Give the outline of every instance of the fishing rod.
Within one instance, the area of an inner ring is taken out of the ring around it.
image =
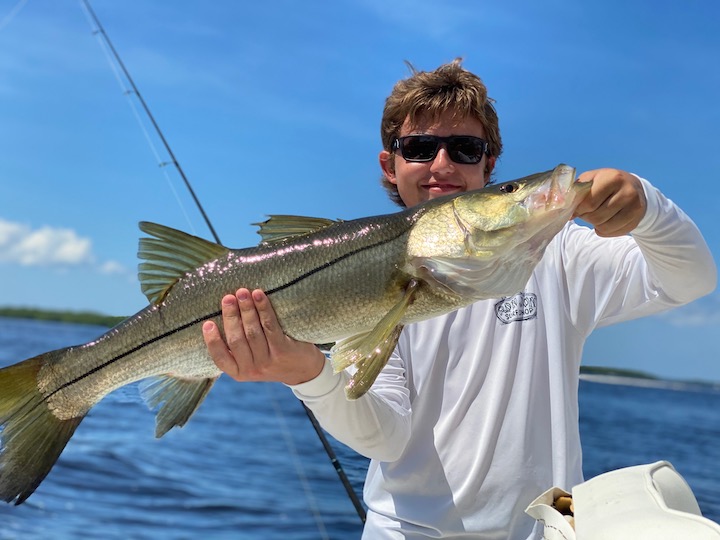
[[[132,91],[136,96],[167,152],[172,164],[178,172],[202,216],[216,243],[222,244],[209,218],[159,126],[126,67],[93,9],[90,5],[89,0],[81,0],[97,28],[94,32],[102,37],[131,87]],[[349,497],[355,509],[363,524],[366,520],[366,512],[359,498],[355,492],[342,466],[314,414],[304,402],[300,401],[305,412]]]

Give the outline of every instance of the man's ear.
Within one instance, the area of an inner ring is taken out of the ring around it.
[[[395,155],[387,150],[382,150],[379,154],[379,162],[383,173],[389,182],[396,184],[395,169]]]
[[[491,175],[496,163],[496,156],[488,156],[484,172],[485,176],[485,184],[489,183]]]

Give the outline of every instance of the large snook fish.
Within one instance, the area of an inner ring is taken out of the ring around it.
[[[86,413],[109,392],[132,382],[148,378],[141,391],[151,408],[158,408],[156,436],[160,437],[174,426],[184,426],[220,374],[205,349],[200,325],[210,318],[221,324],[220,297],[241,287],[265,289],[285,332],[295,339],[315,343],[338,342],[331,354],[336,371],[354,364],[357,369],[346,390],[349,399],[359,398],[370,388],[395,346],[403,325],[446,313],[480,300],[515,294],[525,285],[549,242],[564,225],[589,189],[589,183],[575,183],[574,168],[561,164],[553,170],[478,190],[433,200],[398,213],[343,222],[276,215],[260,225],[261,245],[235,251],[157,224],[141,223],[141,229],[151,237],[140,239],[139,279],[150,305],[90,343],[49,352],[0,370],[0,499],[19,504],[31,495],[48,473]]]

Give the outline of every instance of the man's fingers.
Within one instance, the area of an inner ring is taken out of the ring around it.
[[[635,216],[631,211],[622,208],[609,219],[600,224],[596,224],[594,227],[597,234],[602,237],[612,237],[624,235],[630,233],[636,225]]]
[[[246,339],[244,327],[244,322],[241,316],[241,309],[237,298],[233,295],[227,295],[222,298],[221,305],[225,338],[228,348],[233,355],[246,354],[249,352],[249,347]]]
[[[325,356],[313,344],[296,341],[284,334],[268,297],[260,290],[239,289],[235,295],[228,295],[221,300],[223,333],[214,321],[207,321],[202,325],[203,336],[210,355],[218,368],[237,381],[275,381],[287,384],[297,384],[311,380],[321,372],[326,361]]]
[[[242,342],[240,345],[246,344],[250,349],[256,367],[267,360],[269,352],[267,340],[255,302],[249,290],[245,289],[239,289],[236,294],[243,331]],[[228,338],[231,350],[234,349]]]
[[[583,199],[575,210],[575,217],[583,217],[583,215],[591,214],[607,204],[608,200],[613,194],[612,190],[606,185],[595,180],[601,170],[592,170],[581,174],[578,178],[578,182],[584,182],[595,181],[591,187],[589,192]]]
[[[205,321],[202,327],[204,341],[215,364],[220,370],[226,373],[235,380],[240,380],[240,370],[235,358],[229,350],[216,324],[211,321]]]
[[[275,313],[268,298],[262,290],[253,290],[252,296],[259,320],[261,326],[269,342],[273,339],[277,339],[285,337],[280,326]]]
[[[612,202],[613,194],[607,195],[588,197],[578,207],[575,212],[576,216],[587,221],[597,227],[613,219],[620,209],[613,206]]]
[[[620,236],[629,233],[638,225],[645,213],[646,203],[643,187],[638,179],[628,173],[613,169],[600,169],[581,174],[577,181],[593,181],[590,192],[577,207],[574,216],[580,218],[594,226],[598,235],[604,237]]]

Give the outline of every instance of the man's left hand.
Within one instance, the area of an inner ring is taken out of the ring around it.
[[[638,178],[626,172],[615,169],[604,168],[583,172],[577,180],[581,182],[594,181],[590,192],[577,208],[573,217],[577,217],[594,226],[597,235],[603,237],[611,237],[624,235],[635,229],[645,215],[647,203],[642,185]]]

